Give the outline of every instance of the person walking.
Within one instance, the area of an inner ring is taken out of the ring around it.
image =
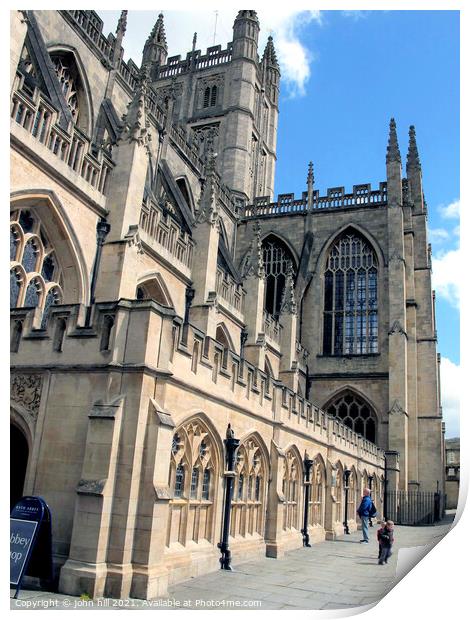
[[[357,508],[357,513],[361,519],[362,531],[363,539],[359,542],[364,543],[369,543],[369,535],[368,531],[369,525],[369,516],[371,516],[372,502],[370,495],[370,489],[366,488],[363,491],[363,495],[361,503],[358,509]]]
[[[380,553],[378,563],[380,565],[387,564],[388,558],[392,555],[392,551],[391,551],[394,540],[393,532],[394,528],[394,522],[389,520],[388,520],[382,528],[378,531],[379,547]]]

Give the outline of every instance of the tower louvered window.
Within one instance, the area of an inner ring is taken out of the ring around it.
[[[323,355],[346,355],[378,353],[378,311],[377,288],[378,263],[375,253],[366,241],[353,232],[347,232],[335,242],[329,253],[324,276],[324,316]]]

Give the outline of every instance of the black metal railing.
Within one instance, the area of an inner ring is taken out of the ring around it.
[[[442,513],[442,498],[440,492],[406,491],[387,491],[386,504],[386,513],[385,517],[400,525],[430,525],[441,519]]]

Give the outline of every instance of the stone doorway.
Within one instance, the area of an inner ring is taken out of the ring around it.
[[[29,449],[27,439],[21,430],[13,424],[10,424],[10,510],[19,500],[23,495],[24,486],[27,467],[29,454]]]

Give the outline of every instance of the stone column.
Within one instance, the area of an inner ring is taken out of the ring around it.
[[[401,168],[401,158],[398,146],[395,121],[392,119],[390,123],[390,133],[386,159],[388,203],[387,217],[388,233],[388,261],[389,341],[389,427],[388,448],[399,452],[401,456],[401,471],[400,488],[406,489],[408,480],[407,470],[408,456],[407,368],[406,300],[404,244],[403,210]]]
[[[280,539],[282,535],[284,497],[282,493],[283,468],[285,455],[275,442],[271,440],[271,479],[268,491],[268,504],[266,522],[266,556],[275,558],[279,557],[283,554],[280,545]]]
[[[258,221],[253,227],[254,235],[242,270],[243,286],[246,292],[244,314],[246,318],[247,339],[244,349],[246,359],[259,368],[264,369],[265,362],[264,313],[265,279],[261,239],[261,231]]]
[[[147,599],[166,595],[168,582],[168,572],[164,563],[164,555],[169,512],[170,490],[168,486],[168,477],[172,440],[175,426],[170,413],[165,410],[151,397],[149,403],[149,416],[143,454],[143,464],[135,532],[133,556],[133,575],[131,591],[131,598]]]
[[[218,247],[220,230],[219,225],[219,215],[217,206],[215,158],[214,154],[210,152],[206,166],[206,178],[193,233],[194,246],[192,278],[195,294],[190,311],[190,321],[200,329],[209,337],[215,338],[217,314],[215,303],[216,299],[216,286]]]
[[[86,445],[81,478],[77,486],[77,495],[69,557],[60,572],[59,590],[64,593],[77,596],[86,593],[92,598],[104,596],[107,573],[107,559],[109,535],[116,478],[116,471],[124,398],[119,396],[109,402],[97,401],[90,412],[88,426]]]
[[[297,392],[298,382],[298,373],[296,353],[297,321],[297,304],[295,299],[294,278],[291,264],[288,272],[281,305],[280,322],[282,326],[280,344],[281,356],[279,379],[295,392]]]

